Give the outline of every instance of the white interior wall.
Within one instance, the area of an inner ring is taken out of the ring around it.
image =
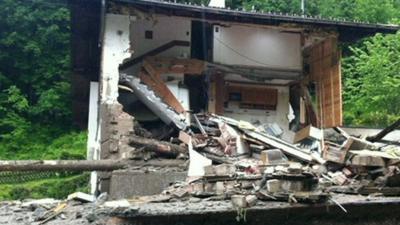
[[[226,27],[218,26],[214,26],[214,36],[213,45],[214,43],[213,56],[214,62],[225,64],[236,65],[257,66],[281,69],[287,69],[302,70],[301,41],[301,35],[298,33],[287,33],[274,29],[270,29],[258,26],[231,25]]]
[[[133,50],[133,57],[136,57],[165,44],[171,41],[176,40],[186,41],[191,42],[191,20],[187,18],[180,17],[176,17],[160,15],[156,15],[151,17],[151,19],[145,18],[135,20],[130,28],[132,33],[131,38]],[[168,50],[160,54],[160,56],[171,57],[179,57],[190,58],[190,46],[188,47],[175,47]],[[145,39],[145,31],[152,31],[153,35],[152,39]]]
[[[132,53],[132,57],[138,57],[173,40],[187,41],[191,42],[191,21],[189,18],[168,16],[155,14],[152,17],[142,18],[137,17],[131,24],[130,30],[131,34],[130,39],[133,51]],[[159,54],[158,56],[171,57],[190,58],[190,54],[191,50],[190,46],[186,47],[176,46]],[[125,70],[129,74],[136,74],[140,67],[140,64]],[[145,31],[152,31],[153,35],[152,39],[145,39]]]

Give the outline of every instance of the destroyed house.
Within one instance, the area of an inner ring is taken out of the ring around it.
[[[131,141],[131,133],[149,139],[135,140],[149,146],[158,145],[147,141],[151,138],[166,144],[164,149],[153,146],[167,155],[172,149],[180,154],[180,149],[169,148],[169,143],[185,139],[178,131],[193,132],[193,124],[197,124],[195,132],[205,135],[214,131],[201,126],[197,114],[212,114],[247,122],[275,137],[293,143],[296,132],[309,125],[318,128],[330,128],[342,125],[342,113],[341,56],[340,43],[351,42],[379,33],[395,33],[399,28],[395,26],[363,23],[312,17],[239,10],[160,1],[144,0],[71,1],[72,23],[74,109],[76,122],[88,121],[89,138],[88,143],[88,158],[93,159],[103,159],[138,158],[150,162],[151,156],[134,153],[127,143]],[[109,191],[115,198],[128,196],[158,193],[173,182],[186,179],[186,170],[161,169],[159,174],[135,172],[98,173],[92,176],[92,190]],[[185,164],[174,161],[175,168],[180,168]],[[140,188],[138,182],[148,186]]]

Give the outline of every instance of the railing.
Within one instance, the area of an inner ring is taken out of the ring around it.
[[[144,58],[148,57],[149,56],[154,56],[171,48],[177,46],[181,46],[186,47],[190,46],[190,42],[186,41],[177,40],[173,40],[173,41],[167,43],[161,46],[139,56],[135,58],[130,59],[120,64],[119,69],[122,70],[126,69],[144,60]]]

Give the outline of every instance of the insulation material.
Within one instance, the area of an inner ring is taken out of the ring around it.
[[[329,128],[343,125],[342,124],[342,104],[341,89],[342,91],[341,82],[340,59],[340,52],[337,48],[337,38],[331,37],[314,46],[311,51],[310,64],[311,79],[316,83],[318,107],[319,120],[317,126],[323,128]]]

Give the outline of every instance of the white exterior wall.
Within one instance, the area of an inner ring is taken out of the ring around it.
[[[119,73],[118,66],[122,63],[124,59],[129,58],[131,54],[130,54],[129,50],[130,46],[129,33],[130,16],[117,14],[106,14],[105,19],[105,23],[103,45],[102,49],[101,72],[101,102],[112,103],[117,102],[118,92],[118,87]]]
[[[88,129],[87,152],[87,160],[98,160],[100,153],[100,144],[96,137],[98,132],[100,128],[100,124],[98,124],[98,107],[99,87],[98,82],[90,82],[90,89],[89,104]],[[90,177],[91,191],[91,195],[95,193],[97,185],[97,172],[93,171]]]
[[[239,25],[233,25],[228,27],[214,26],[214,36],[213,45],[214,43],[213,56],[214,62],[225,64],[236,65],[257,66],[281,69],[289,69],[302,70],[301,41],[301,35],[298,33],[285,33],[275,29],[269,29],[264,27],[260,27]]]

